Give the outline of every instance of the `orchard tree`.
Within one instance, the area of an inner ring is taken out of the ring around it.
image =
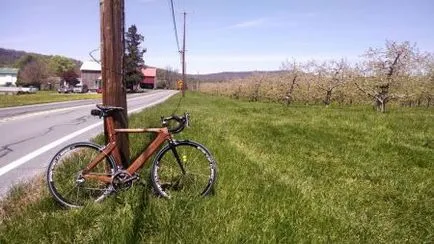
[[[343,59],[339,61],[331,60],[332,61],[327,61],[317,67],[318,71],[317,75],[319,76],[318,83],[316,84],[319,89],[326,93],[324,97],[323,102],[326,106],[330,105],[333,91],[338,87],[343,85],[347,82],[349,74],[349,66],[347,62]]]
[[[288,60],[281,64],[281,70],[282,70],[286,71],[287,75],[288,75],[286,85],[285,94],[283,100],[284,100],[286,105],[287,105],[291,104],[294,99],[293,94],[295,87],[297,84],[301,72],[300,65],[296,63],[295,59],[293,59],[291,63],[289,60]]]
[[[250,85],[251,85],[249,91],[248,90],[249,95],[248,95],[250,103],[251,102],[256,102],[260,100],[260,91],[261,85],[264,81],[265,80],[265,76],[259,73],[255,73],[251,78]]]
[[[125,78],[124,76],[126,87],[130,89],[135,90],[140,82],[144,77],[140,69],[144,64],[143,55],[146,51],[146,49],[142,49],[140,46],[144,39],[142,35],[138,33],[136,25],[132,25],[125,34],[125,51],[124,62]]]
[[[399,43],[394,41],[386,41],[386,48],[370,48],[365,54],[366,60],[360,72],[363,78],[354,83],[360,91],[374,99],[377,111],[386,112],[386,104],[393,98],[398,98],[399,94],[393,92],[398,90],[403,81],[406,76],[410,75],[414,61],[418,58],[419,53],[415,45],[412,45],[408,42]]]
[[[429,107],[434,101],[434,54],[433,53],[424,55],[422,66],[423,74],[422,74],[417,77],[420,77],[420,82],[418,82],[416,86],[417,91],[419,91],[417,95],[418,97],[418,101],[419,105],[424,102],[425,102],[427,107]]]

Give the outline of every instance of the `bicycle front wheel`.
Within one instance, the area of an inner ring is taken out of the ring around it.
[[[82,175],[82,171],[96,156],[100,154],[102,150],[99,145],[85,142],[80,142],[69,145],[59,151],[53,158],[48,166],[47,177],[48,188],[54,199],[62,205],[68,207],[80,207],[92,202],[99,202],[111,193],[111,185],[100,181],[96,179],[85,179]],[[102,175],[111,177],[115,171],[115,165],[113,160],[110,156],[106,156],[89,172],[94,175]]]
[[[160,196],[169,198],[177,196],[204,196],[209,194],[216,179],[216,163],[210,152],[202,145],[198,143],[190,141],[178,141],[165,147],[155,157],[151,171],[151,180],[154,188]]]

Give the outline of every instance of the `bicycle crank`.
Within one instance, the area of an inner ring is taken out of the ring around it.
[[[133,182],[139,179],[139,176],[136,174],[132,175],[127,172],[128,171],[120,170],[122,171],[118,171],[113,177],[112,181],[112,185],[115,191],[126,190],[130,188],[132,186]]]

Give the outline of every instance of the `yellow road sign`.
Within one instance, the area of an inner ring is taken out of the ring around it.
[[[183,85],[183,81],[182,80],[178,80],[177,83],[177,89],[180,90],[182,89]]]

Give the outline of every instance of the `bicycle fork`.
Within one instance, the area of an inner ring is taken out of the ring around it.
[[[171,142],[169,145],[169,146],[174,155],[179,166],[184,176],[186,173],[186,172],[182,161],[175,147]]]

